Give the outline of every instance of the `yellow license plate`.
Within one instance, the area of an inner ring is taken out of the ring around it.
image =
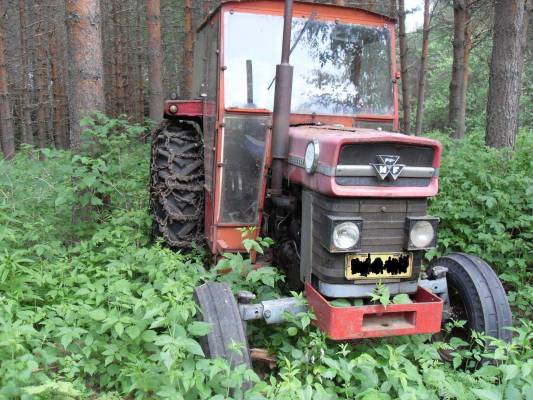
[[[366,279],[404,278],[409,278],[412,274],[412,265],[413,259],[412,254],[406,253],[373,253],[371,254],[350,254],[345,256],[345,275],[347,280]]]

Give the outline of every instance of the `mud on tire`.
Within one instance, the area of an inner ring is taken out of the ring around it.
[[[191,248],[193,242],[200,245],[203,241],[203,224],[204,202],[203,187],[204,181],[203,145],[199,127],[196,124],[182,121],[163,121],[152,133],[151,169],[150,184],[150,201],[151,213],[154,220],[152,238],[163,237],[167,246],[176,249],[187,250]]]

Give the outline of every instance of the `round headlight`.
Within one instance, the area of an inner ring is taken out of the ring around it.
[[[308,143],[305,153],[304,161],[304,165],[306,172],[310,174],[316,171],[318,164],[319,154],[320,154],[318,141],[316,139]]]
[[[333,243],[336,248],[342,250],[346,250],[354,247],[358,243],[360,234],[359,227],[355,223],[351,222],[344,222],[336,226],[333,231],[332,240]]]
[[[433,241],[435,237],[435,231],[431,223],[427,221],[417,221],[412,227],[410,233],[410,240],[413,245],[418,248],[425,248],[429,246]]]

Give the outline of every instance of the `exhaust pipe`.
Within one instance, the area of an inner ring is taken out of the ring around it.
[[[281,62],[276,68],[276,77],[274,101],[272,133],[272,145],[271,149],[272,159],[271,195],[278,196],[282,194],[283,172],[284,165],[288,155],[292,88],[293,68],[289,63],[292,25],[293,7],[293,0],[285,0],[283,35]]]

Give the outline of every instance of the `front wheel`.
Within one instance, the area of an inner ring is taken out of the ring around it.
[[[212,327],[212,331],[199,340],[206,356],[210,358],[223,358],[227,360],[232,367],[244,364],[251,369],[251,362],[244,324],[241,318],[238,306],[230,287],[226,283],[208,282],[194,289],[194,299],[199,309],[198,319],[210,323]]]
[[[511,312],[505,291],[496,273],[486,262],[479,258],[471,255],[460,253],[453,253],[432,261],[429,268],[430,275],[433,268],[440,266],[448,268],[447,275],[448,297],[450,309],[450,319],[467,321],[463,328],[452,331],[452,335],[461,337],[466,340],[470,337],[470,331],[482,332],[489,336],[508,342],[512,340],[512,333],[508,328],[512,326],[512,319]]]

